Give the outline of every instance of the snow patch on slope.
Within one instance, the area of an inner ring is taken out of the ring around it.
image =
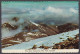
[[[72,31],[61,33],[56,35],[52,35],[47,37],[37,39],[29,41],[30,42],[24,42],[20,44],[15,45],[4,48],[1,50],[13,50],[17,49],[20,50],[24,49],[28,49],[32,48],[35,43],[37,46],[41,46],[43,44],[46,46],[52,46],[56,43],[62,42],[62,40],[66,40],[68,37],[66,36],[75,37],[75,35],[79,33],[79,29],[77,29]],[[62,38],[64,39],[60,39],[60,37]],[[53,43],[54,43],[54,44],[53,45]]]
[[[31,23],[37,26],[38,26],[40,25],[31,21]]]

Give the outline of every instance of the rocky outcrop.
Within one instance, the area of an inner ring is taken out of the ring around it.
[[[76,24],[68,23],[66,24],[65,24],[58,26],[59,33],[66,32],[77,29],[80,27]]]
[[[28,32],[30,32],[34,30],[38,29],[38,27],[32,24],[30,25],[28,25],[23,28],[23,30],[28,30]]]
[[[4,23],[4,25],[3,23],[1,27],[4,28],[8,28],[10,30],[15,30],[19,27],[16,25],[12,25],[8,23]]]
[[[52,49],[78,49],[79,47],[79,34],[74,37],[75,38],[70,37],[66,40],[64,42],[56,43],[53,47]]]
[[[16,17],[12,18],[12,20],[16,22],[20,19],[18,17]]]

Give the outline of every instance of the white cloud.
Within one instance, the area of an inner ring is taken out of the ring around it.
[[[77,13],[78,13],[78,11],[72,8],[70,8],[70,12]]]
[[[52,12],[55,13],[62,13],[64,11],[62,9],[58,8],[50,7],[50,5],[47,9],[47,10]]]

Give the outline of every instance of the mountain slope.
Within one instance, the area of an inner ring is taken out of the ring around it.
[[[33,22],[32,21],[26,20],[25,21],[23,20],[23,22],[20,22],[20,20],[14,17],[12,20],[15,21],[15,23],[19,23],[15,25],[9,23],[4,23],[4,24],[2,24],[2,40],[1,41],[2,41],[2,48],[14,45],[16,44],[19,44],[23,42],[29,41],[34,39],[37,39],[37,38],[43,38],[43,37],[51,36],[51,35],[55,35],[63,32],[67,32],[72,30],[74,30],[78,28],[78,26],[74,24],[68,23],[63,25],[57,26],[56,25],[37,24],[37,23]],[[7,29],[5,32],[4,29]],[[4,34],[6,37],[4,37]],[[9,36],[7,34],[9,34]],[[6,33],[8,33],[6,34]],[[10,33],[12,33],[10,34]],[[7,31],[8,30],[8,31]],[[12,31],[12,32],[11,31]],[[15,32],[16,31],[16,32]],[[3,37],[4,37],[4,38]]]
[[[76,30],[75,30],[67,32],[61,33],[59,34],[46,37],[33,40],[32,40],[28,42],[24,42],[20,44],[15,45],[4,48],[3,49],[3,50],[7,49],[11,49],[9,50],[14,49],[14,50],[17,49],[29,49],[33,47],[33,45],[41,46],[43,44],[46,46],[52,46],[57,43],[62,42],[62,41],[67,39],[68,37],[66,36],[75,37],[75,35],[79,33],[79,29],[78,29]],[[60,39],[61,38],[63,39]],[[54,43],[54,44],[53,45],[53,43]]]

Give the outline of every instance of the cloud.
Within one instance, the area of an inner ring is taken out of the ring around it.
[[[63,11],[63,10],[59,8],[55,8],[50,6],[46,9],[49,11],[55,13],[62,13]]]
[[[70,8],[70,12],[77,13],[78,13],[78,11],[72,8]]]
[[[2,10],[2,14],[13,14],[20,13],[20,10],[15,8],[3,8]]]
[[[6,12],[2,11],[2,12],[6,13],[5,12],[7,13],[10,12],[10,15],[9,13],[8,15],[6,14],[2,14],[2,17],[5,16],[4,19],[5,17],[8,18],[11,16],[15,17],[24,18],[28,19],[32,21],[42,22],[54,24],[61,24],[69,22],[74,22],[74,23],[78,22],[78,10],[71,8],[66,8],[68,9],[64,8],[58,8],[57,6],[57,8],[50,6],[46,6],[48,7],[44,7],[44,10],[41,6],[41,8],[32,8],[34,7],[30,8],[26,8],[18,9],[17,8],[13,9],[9,8],[11,9],[7,8],[7,10],[4,11]],[[12,13],[11,12],[18,12],[14,14],[11,14]],[[6,11],[8,10],[10,11]],[[73,13],[74,13],[74,14],[73,15]],[[16,14],[16,15],[15,16],[15,14]]]

